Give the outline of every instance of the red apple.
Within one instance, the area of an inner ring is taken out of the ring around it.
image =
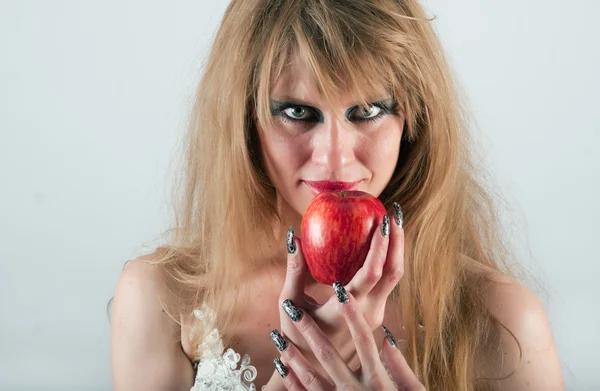
[[[339,281],[345,285],[349,282],[364,263],[369,250],[372,237],[381,223],[383,217],[387,212],[385,208],[379,199],[365,192],[353,190],[346,191],[328,191],[318,194],[308,205],[301,222],[301,246],[309,271],[316,280],[324,284],[331,285],[334,281]]]

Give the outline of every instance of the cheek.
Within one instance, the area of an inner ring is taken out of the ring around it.
[[[364,144],[362,156],[365,156],[365,163],[376,173],[383,173],[391,175],[395,167],[399,155],[400,143],[402,132],[396,127],[392,126],[381,129],[375,133],[377,135],[370,139],[368,144]]]
[[[292,179],[298,168],[302,165],[304,152],[305,152],[298,141],[291,137],[287,137],[275,134],[262,137],[261,142],[263,152],[265,167],[269,176],[275,187],[281,187],[283,181],[287,179]]]
[[[400,127],[389,125],[372,134],[374,136],[364,140],[361,144],[361,151],[358,156],[361,161],[371,173],[372,175],[367,191],[373,194],[379,195],[385,188],[391,179],[395,170],[399,155],[402,132]]]

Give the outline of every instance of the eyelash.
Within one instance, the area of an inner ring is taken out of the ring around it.
[[[305,123],[316,122],[318,121],[307,119],[296,119],[289,116],[284,113],[285,110],[289,108],[294,108],[301,107],[311,112],[313,111],[309,108],[302,105],[288,104],[284,104],[278,108],[277,113],[281,117],[284,122],[295,123]],[[380,103],[372,103],[368,106],[372,107],[376,107],[380,109],[380,112],[374,117],[355,120],[358,122],[375,122],[381,119],[386,114],[394,113],[394,109],[397,105],[394,101],[393,107],[388,107]],[[355,107],[352,112],[353,112],[359,108]]]

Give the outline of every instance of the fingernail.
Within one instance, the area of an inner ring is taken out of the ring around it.
[[[388,215],[386,213],[383,217],[382,229],[381,230],[383,236],[387,238],[390,234],[390,220]]]
[[[333,288],[339,302],[345,304],[349,302],[349,298],[347,293],[343,285],[338,281],[333,283]]]
[[[400,206],[398,202],[394,202],[393,205],[393,206],[395,210],[395,223],[398,225],[396,226],[402,227],[403,225],[403,213]]]
[[[281,352],[285,351],[287,347],[287,343],[283,337],[282,337],[277,329],[275,329],[270,333],[270,337],[276,346],[279,351]]]
[[[289,373],[288,370],[279,358],[275,358],[273,362],[276,369],[282,378],[285,378],[288,374]]]
[[[303,313],[295,306],[291,300],[287,299],[282,304],[282,306],[285,311],[291,319],[292,321],[297,322],[302,319],[303,315]]]
[[[393,347],[398,348],[397,342],[391,333],[386,327],[382,325],[382,327],[385,333],[388,340]]]
[[[296,245],[294,239],[294,232],[293,227],[289,227],[288,229],[286,241],[287,243],[287,248],[288,254],[294,254],[296,251]]]

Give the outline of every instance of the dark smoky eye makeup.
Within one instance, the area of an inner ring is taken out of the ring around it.
[[[309,124],[310,123],[324,123],[323,113],[318,109],[311,106],[293,102],[282,101],[274,99],[270,99],[270,111],[273,116],[279,116],[285,122]],[[356,123],[367,122],[374,122],[379,120],[387,114],[398,115],[398,101],[394,97],[372,102],[367,105],[369,109],[377,108],[379,111],[377,115],[373,117],[357,118],[351,118],[353,114],[361,109],[358,105],[353,106],[346,110],[345,116],[351,121]],[[295,116],[299,116],[304,118],[295,118],[289,115],[288,109],[294,109],[296,112]],[[297,112],[299,109],[300,113]]]
[[[323,116],[319,110],[314,108],[310,106],[298,104],[290,102],[279,101],[275,100],[271,100],[270,103],[271,114],[274,116],[278,116],[285,121],[312,123],[323,123]],[[303,111],[301,114],[296,114],[301,116],[311,115],[310,117],[302,119],[292,118],[285,112],[289,109],[293,109],[297,110],[299,109]]]

